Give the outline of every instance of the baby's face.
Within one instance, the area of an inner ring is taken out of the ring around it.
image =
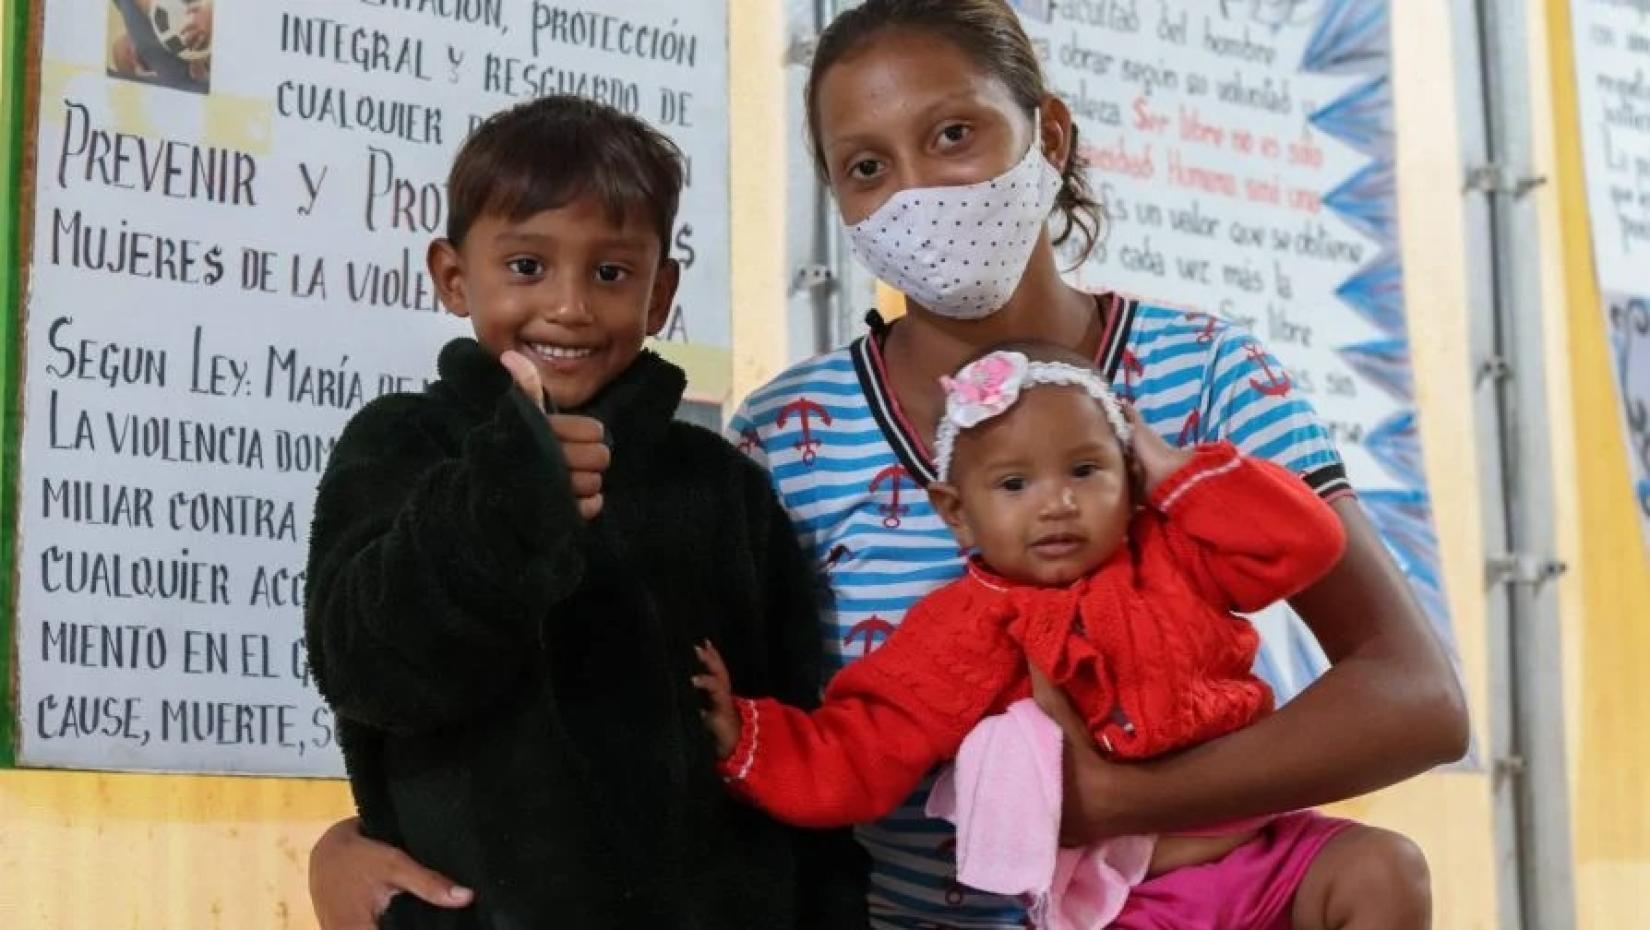
[[[1027,389],[1009,412],[957,436],[952,469],[953,494],[940,487],[933,499],[964,545],[975,547],[991,569],[1013,580],[1045,586],[1064,586],[1092,572],[1114,553],[1123,542],[1131,514],[1130,477],[1121,444],[1099,405],[1080,388],[1044,385]]]

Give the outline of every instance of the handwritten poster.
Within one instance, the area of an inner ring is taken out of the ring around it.
[[[1596,273],[1603,301],[1634,484],[1632,491],[1650,559],[1650,397],[1650,239],[1650,3],[1621,0],[1571,0],[1584,167]]]
[[[1056,3],[1016,2],[1055,92],[1070,105],[1079,128],[1080,153],[1109,219],[1102,253],[1075,273],[1079,283],[1214,313],[1247,327],[1288,366],[1289,378],[1273,377],[1277,391],[1307,396],[1336,439],[1354,485],[1441,634],[1452,639],[1415,417],[1398,247],[1387,0],[1076,0]],[[1283,609],[1257,619],[1266,635],[1261,670],[1286,698],[1327,667],[1315,641],[1297,619]]]
[[[361,405],[386,392],[422,389],[440,344],[468,328],[441,313],[422,260],[428,240],[445,229],[447,164],[472,125],[496,109],[545,94],[571,91],[600,99],[659,125],[683,146],[691,167],[672,250],[685,266],[679,300],[664,338],[689,361],[694,384],[726,382],[728,242],[725,6],[718,0],[663,5],[637,0],[585,4],[512,0],[57,0],[45,5],[30,288],[26,304],[17,610],[20,763],[35,766],[336,775],[332,720],[308,681],[302,635],[303,574],[313,491],[339,430]]]

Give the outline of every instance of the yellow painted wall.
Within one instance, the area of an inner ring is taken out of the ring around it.
[[[1650,693],[1645,673],[1650,664],[1650,555],[1643,545],[1632,496],[1619,403],[1610,375],[1613,370],[1594,272],[1584,193],[1568,1],[1548,0],[1550,69],[1552,74],[1556,193],[1560,203],[1564,281],[1562,312],[1565,325],[1569,396],[1557,414],[1574,422],[1573,510],[1579,540],[1573,578],[1581,608],[1563,619],[1574,628],[1576,687],[1566,709],[1571,761],[1570,798],[1577,892],[1578,927],[1607,928],[1643,925],[1645,895],[1650,892],[1650,735]]]

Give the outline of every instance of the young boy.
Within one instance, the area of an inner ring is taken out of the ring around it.
[[[849,838],[787,829],[725,795],[692,687],[695,642],[714,637],[743,681],[791,702],[815,700],[820,679],[814,579],[763,473],[715,434],[672,420],[686,381],[681,371],[641,347],[665,323],[679,275],[667,251],[683,179],[679,151],[640,121],[578,97],[546,97],[492,117],[465,143],[450,172],[448,236],[431,244],[427,263],[445,307],[472,322],[476,339],[451,342],[438,357],[439,381],[422,394],[384,397],[360,412],[342,435],[319,488],[309,564],[307,639],[318,686],[335,711],[364,833],[389,841],[476,892],[470,908],[443,912],[402,894],[385,915],[388,927],[729,928],[864,927],[864,861]]]

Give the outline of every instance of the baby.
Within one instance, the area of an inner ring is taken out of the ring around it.
[[[819,709],[809,713],[774,701],[737,698],[714,646],[698,648],[706,670],[694,683],[710,696],[706,720],[716,738],[721,772],[734,792],[787,822],[818,827],[874,821],[894,809],[938,762],[958,760],[935,786],[928,812],[958,822],[959,881],[990,892],[1026,894],[1042,927],[1109,926],[1147,874],[1216,862],[1239,862],[1252,875],[1257,855],[1299,877],[1330,838],[1352,824],[1304,811],[1177,836],[1122,838],[1088,851],[1057,852],[1060,733],[1030,701],[1032,668],[1066,692],[1102,753],[1117,761],[1147,760],[1245,728],[1272,710],[1272,692],[1252,671],[1260,637],[1239,612],[1253,612],[1301,591],[1334,567],[1346,542],[1338,517],[1296,475],[1223,442],[1176,450],[1122,408],[1089,362],[1056,346],[1020,345],[987,352],[944,381],[948,403],[934,443],[939,480],[927,490],[936,509],[972,554],[963,577],[921,600],[883,647],[835,676]],[[1053,810],[1025,814],[1027,796],[1052,797]],[[1221,880],[1212,876],[1207,893],[1220,894]]]

